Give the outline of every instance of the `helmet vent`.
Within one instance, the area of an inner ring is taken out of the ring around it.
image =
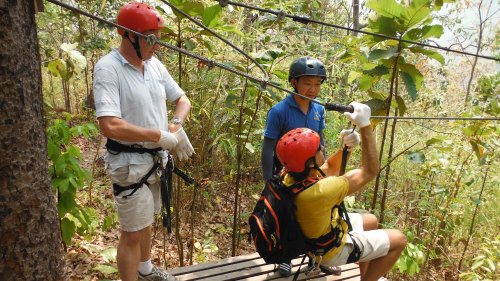
[[[315,67],[311,64],[307,64],[307,67],[309,68],[313,68]]]

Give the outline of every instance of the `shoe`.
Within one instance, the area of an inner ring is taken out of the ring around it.
[[[323,266],[321,265],[320,267],[321,271],[325,273],[334,275],[338,276],[341,275],[342,271],[342,268],[338,266]]]
[[[287,277],[291,275],[291,271],[292,267],[291,266],[291,262],[287,263],[283,263],[279,264],[278,268],[278,272],[284,277]]]
[[[155,281],[175,281],[179,280],[175,277],[167,273],[155,266],[154,266],[152,271],[153,272],[147,275],[142,275],[139,271],[138,274],[138,280]]]

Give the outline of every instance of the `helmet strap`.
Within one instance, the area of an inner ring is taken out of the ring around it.
[[[134,43],[129,37],[129,33],[125,31],[124,36],[127,38],[134,48],[139,59],[142,60],[142,56],[140,50],[139,42],[139,38],[138,36],[134,34]]]
[[[317,164],[315,160],[313,160],[314,169],[318,170],[323,177],[327,176],[324,174],[324,173]]]

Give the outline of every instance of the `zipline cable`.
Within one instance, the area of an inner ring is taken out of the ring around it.
[[[127,28],[89,13],[67,4],[61,2],[57,0],[47,0],[47,1],[88,17],[126,31],[143,38],[147,39],[148,44],[152,45],[157,44],[163,46],[180,53],[190,56],[206,63],[209,68],[216,66],[223,69],[246,78],[254,82],[256,82],[264,89],[269,86],[288,93],[296,95],[311,102],[324,106],[326,110],[342,112],[353,112],[353,108],[350,106],[332,103],[323,103],[319,101],[281,87],[270,82],[264,79],[260,79],[248,74],[223,64],[215,62],[215,60],[206,58],[190,52],[187,50],[171,45],[160,40],[153,35],[145,35],[136,31]]]
[[[293,19],[295,21],[303,24],[314,23],[335,28],[340,29],[356,32],[383,38],[388,39],[395,40],[406,43],[418,45],[424,47],[439,49],[444,51],[457,53],[470,56],[478,57],[490,60],[500,61],[500,58],[470,53],[466,52],[438,46],[404,39],[376,33],[346,27],[324,22],[311,19],[307,17],[300,16],[287,14],[283,11],[276,11],[257,7],[235,2],[224,0],[217,0],[222,8],[228,5],[228,4],[245,8],[255,10],[266,13],[270,13],[276,15],[279,21],[280,20],[286,17]]]
[[[445,120],[452,121],[456,120],[461,121],[500,121],[500,117],[447,117],[421,117],[401,116],[371,116],[372,119],[397,119],[418,120]]]
[[[209,32],[220,40],[227,44],[250,60],[256,65],[257,65],[264,74],[265,76],[265,81],[268,81],[269,79],[268,73],[266,71],[258,62],[242,50],[233,44],[228,40],[224,38],[204,25],[204,24],[198,21],[183,11],[173,5],[169,2],[165,0],[160,1],[167,5],[172,9],[181,14],[188,19],[204,29]]]
[[[145,35],[136,31],[127,28],[84,11],[72,6],[56,0],[47,0],[47,1],[72,11],[106,24],[119,28],[143,38],[147,39],[150,45],[158,44],[180,53],[190,56],[206,63],[209,68],[215,66],[246,78],[259,84],[262,88],[266,88],[267,85],[282,91],[299,96],[314,103],[324,106],[326,110],[330,110],[342,112],[353,112],[353,108],[350,106],[332,103],[323,103],[276,85],[266,80],[260,79],[248,74],[223,64],[215,62],[213,59],[209,59],[190,52],[189,51],[166,43],[158,39],[153,35]],[[422,117],[372,116],[373,119],[424,119],[447,120],[500,120],[500,118],[490,118],[468,117]]]

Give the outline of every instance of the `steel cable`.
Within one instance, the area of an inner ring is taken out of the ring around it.
[[[264,79],[260,79],[241,71],[215,61],[193,53],[189,51],[164,42],[160,40],[153,35],[146,35],[104,19],[57,0],[47,0],[47,1],[67,9],[112,26],[116,27],[148,40],[148,44],[158,44],[180,53],[184,54],[199,60],[205,62],[209,68],[215,66],[246,78],[259,84],[264,89],[269,86],[288,93],[293,94],[317,104],[324,106],[326,110],[332,110],[342,112],[352,112],[352,107],[333,103],[323,103],[274,84]],[[500,118],[459,117],[407,117],[385,116],[372,116],[373,119],[430,119],[453,120],[500,120]]]
[[[388,39],[395,40],[406,43],[418,45],[424,47],[428,47],[442,50],[444,51],[457,53],[471,56],[478,57],[490,60],[500,61],[500,58],[470,53],[466,52],[438,46],[428,44],[385,35],[351,28],[337,25],[320,21],[314,20],[307,17],[286,14],[284,11],[276,11],[257,7],[235,2],[222,0],[218,0],[219,4],[223,7],[227,6],[228,4],[245,8],[255,10],[266,13],[270,13],[276,15],[278,19],[282,19],[285,17],[291,18],[295,21],[303,24],[314,23],[335,28],[340,29],[356,32],[383,38]]]

